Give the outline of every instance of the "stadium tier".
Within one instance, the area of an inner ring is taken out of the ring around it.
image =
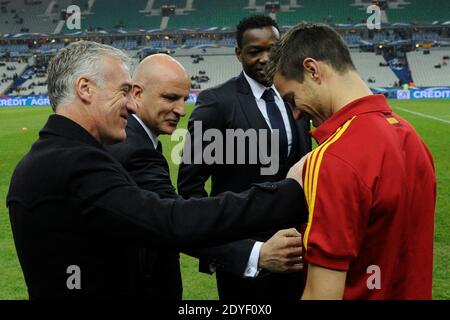
[[[435,21],[444,22],[450,20],[450,1],[446,0],[435,0],[431,1],[413,0],[398,0],[391,3],[387,13],[390,23],[399,22],[408,22],[413,23],[427,22],[431,23]]]
[[[334,26],[352,49],[353,60],[364,81],[372,88],[398,87],[400,83],[414,83],[420,86],[449,86],[450,81],[445,50],[450,46],[450,1],[440,0],[429,2],[418,0],[398,0],[388,1],[388,7],[382,16],[383,21],[392,23],[383,25],[382,30],[368,30],[364,22],[368,16],[366,10],[372,0],[281,0],[276,10],[266,10],[267,0],[234,0],[230,1],[208,0],[136,0],[130,1],[92,0],[37,0],[23,1],[2,0],[0,4],[0,57],[5,56],[1,77],[0,94],[21,95],[45,92],[45,71],[41,70],[42,61],[23,65],[9,58],[19,57],[45,56],[44,61],[68,43],[82,39],[92,40],[109,44],[126,51],[137,60],[157,52],[173,53],[185,66],[193,79],[194,89],[206,89],[221,83],[240,73],[241,67],[234,55],[235,39],[235,26],[244,17],[254,14],[268,14],[277,20],[283,31],[302,20],[325,22]],[[68,16],[63,12],[71,5],[79,6],[81,14],[81,30],[69,30],[64,20]],[[422,50],[418,52],[409,52],[424,47],[430,48],[430,55],[424,55]],[[161,13],[167,6],[174,6],[166,16]],[[16,72],[11,72],[9,63],[14,65]],[[415,21],[423,21],[429,23],[409,24]]]
[[[424,54],[423,50],[411,52],[407,52],[407,56],[414,81],[417,86],[450,86],[450,50],[446,50],[431,50],[428,54]]]
[[[238,75],[242,69],[241,64],[233,53],[233,49],[218,49],[214,51],[208,50],[207,54],[203,53],[203,51],[198,49],[188,50],[177,50],[177,55],[174,57],[184,66],[194,82],[199,84],[202,90],[218,85]],[[206,76],[210,79],[207,81],[201,80],[202,75]],[[195,57],[199,55],[204,59],[200,60]],[[193,80],[196,76],[200,78],[199,81]]]
[[[185,12],[183,15],[177,15],[171,16],[168,25],[169,28],[189,28],[196,27],[201,28],[216,27],[223,27],[234,28],[237,22],[246,16],[248,16],[250,11],[243,9],[248,5],[248,1],[244,0],[225,1],[213,2],[209,0],[194,0],[194,11]]]
[[[85,5],[86,10],[81,12],[82,20],[81,22],[83,30],[93,30],[102,29],[107,30],[120,29],[131,30],[159,28],[161,23],[161,16],[152,16],[149,14],[140,12],[146,8],[147,0],[119,1],[97,0],[92,2],[92,6]],[[68,31],[66,26],[62,31]]]
[[[218,85],[239,74],[243,68],[235,56],[233,47],[220,47],[204,49],[197,48],[187,49],[177,48],[174,57],[184,66],[191,77],[194,89],[203,90]],[[13,60],[0,60],[0,94],[17,95],[46,94],[46,72],[44,68],[30,60],[30,65],[22,59],[17,58]],[[407,53],[407,59],[415,85],[420,87],[443,86],[450,86],[450,50],[440,49],[435,49],[424,55],[423,50]],[[400,81],[382,55],[378,55],[372,52],[360,52],[352,49],[351,55],[358,72],[369,87],[374,88],[390,88],[399,86]],[[133,59],[133,64],[136,65],[139,61],[136,50],[127,52]],[[126,46],[127,42],[115,42],[119,46]]]
[[[0,62],[0,95],[6,92],[14,83],[27,67],[27,62],[23,59],[9,59],[5,60],[1,59]]]
[[[277,20],[280,25],[294,25],[301,21],[313,21],[333,23],[359,23],[363,20],[367,19],[367,15],[365,11],[368,5],[362,6],[353,6],[351,5],[353,1],[343,0],[336,0],[332,1],[322,0],[303,0],[298,2],[300,7],[283,12],[283,11],[277,13]]]
[[[74,32],[64,24],[62,11],[70,5],[76,5],[80,8],[82,17],[81,24],[81,30],[96,30],[101,29],[108,30],[121,29],[130,31],[134,30],[194,28],[203,28],[224,27],[233,28],[240,19],[254,13],[271,13],[281,26],[291,26],[303,20],[309,21],[324,22],[331,24],[352,24],[365,23],[368,17],[366,9],[373,1],[363,0],[286,0],[280,1],[280,8],[278,12],[265,11],[265,1],[239,0],[224,1],[218,0],[144,0],[122,1],[98,0],[59,0],[17,1],[5,0],[0,4],[0,33],[19,33],[23,32],[56,33]],[[444,0],[425,1],[419,0],[397,0],[388,2],[388,7],[382,17],[382,23],[426,22],[431,23],[436,21],[441,22],[450,21],[450,1]],[[174,5],[176,9],[167,16],[163,18],[162,7],[166,5]]]
[[[43,0],[41,1],[35,1],[31,2],[25,1],[2,1],[0,8],[0,33],[14,33],[33,32],[37,33],[44,32],[50,32],[54,30],[59,19],[55,17],[49,12],[47,10],[51,1],[49,0]]]
[[[366,52],[352,52],[351,54],[354,64],[362,78],[366,83],[370,87],[393,87],[395,83],[399,80],[389,66],[383,66],[386,62],[383,56],[373,54],[375,53]]]

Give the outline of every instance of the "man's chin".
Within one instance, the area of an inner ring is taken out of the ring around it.
[[[112,136],[104,137],[102,140],[102,144],[105,145],[110,145],[118,143],[125,141],[127,137],[126,132],[124,129],[122,133]]]
[[[263,76],[258,76],[255,80],[261,84],[266,87],[270,87],[272,84],[266,79],[265,75]]]
[[[171,123],[170,123],[161,128],[160,126],[159,130],[159,134],[166,135],[171,135],[177,128],[177,124]]]

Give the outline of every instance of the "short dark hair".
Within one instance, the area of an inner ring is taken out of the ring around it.
[[[237,29],[236,34],[236,39],[238,47],[242,49],[242,45],[243,35],[246,30],[253,29],[260,29],[265,27],[269,27],[273,26],[279,31],[278,24],[271,17],[262,15],[253,15],[245,18],[240,21],[236,28]]]
[[[304,73],[303,60],[309,57],[324,62],[330,65],[333,69],[342,74],[350,70],[356,70],[350,55],[349,49],[340,35],[332,28],[324,24],[316,23],[301,22],[295,26],[283,35],[278,43],[272,48],[268,65],[268,77],[272,78],[277,71],[285,78],[298,80],[301,84],[304,80]]]

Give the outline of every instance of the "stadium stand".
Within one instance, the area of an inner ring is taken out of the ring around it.
[[[50,4],[51,0],[42,0],[38,1],[5,1],[0,10],[0,33],[16,33],[35,32],[33,33],[48,32],[53,31],[58,21],[58,20],[50,14],[46,15],[45,13]]]
[[[170,29],[177,28],[190,28],[195,27],[199,28],[218,27],[225,27],[234,28],[237,22],[249,14],[249,11],[243,9],[248,5],[248,1],[244,0],[224,1],[216,1],[213,6],[210,0],[194,0],[194,11],[189,12],[184,15],[179,15],[171,16],[168,26]]]
[[[235,38],[232,38],[227,37],[223,38],[217,43],[221,46],[230,47],[234,47],[236,46],[236,42]]]
[[[385,59],[380,55],[375,55],[374,53],[366,52],[351,52],[352,59],[358,72],[369,87],[390,87],[394,86],[394,83],[398,82],[398,79],[392,70],[389,66],[379,66],[386,63]]]
[[[2,53],[6,52],[13,53],[24,53],[29,51],[29,46],[25,44],[12,44],[10,45],[1,45],[0,48],[0,52]]]
[[[4,59],[0,60],[0,95],[6,93],[9,89],[28,66],[26,59],[16,58],[10,59]]]
[[[233,48],[210,48],[206,49],[178,49],[173,57],[180,62],[185,67],[193,82],[193,84],[200,84],[200,89],[204,90],[222,83],[233,77],[238,76],[242,69],[241,65],[235,56]],[[200,81],[194,80],[196,76],[200,78]],[[209,79],[210,80],[204,81],[202,79]],[[204,59],[198,59],[198,57],[202,57]]]
[[[163,5],[175,5],[177,9],[186,9],[186,5],[187,1],[185,0],[154,0],[152,9],[158,10],[159,11]],[[194,0],[194,4],[196,1]]]
[[[240,73],[242,69],[240,64],[235,56],[233,47],[219,47],[217,48],[194,48],[188,49],[177,48],[174,57],[183,64],[193,80],[194,87],[198,85],[197,89],[207,89],[224,82]],[[414,80],[417,86],[439,86],[450,85],[450,69],[449,62],[450,50],[435,50],[425,56],[422,51],[412,52],[407,55]],[[8,90],[14,83],[14,75],[20,76],[29,65],[24,62],[1,62],[0,73],[1,80],[0,93],[9,92],[22,95],[46,93],[45,72],[32,66],[28,68],[23,76],[28,79],[19,85]],[[371,52],[360,52],[352,49],[351,55],[357,69],[364,80],[370,87],[393,87],[399,80],[389,66],[382,66],[387,64],[383,57]],[[128,51],[130,56],[135,56],[136,51]],[[138,59],[134,59],[134,64],[138,63]],[[15,70],[7,70],[8,67]],[[439,68],[434,67],[440,64]]]
[[[415,22],[429,22],[440,21],[442,22],[450,20],[450,1],[446,0],[435,0],[431,1],[415,0],[399,0],[390,2],[390,7],[387,11],[388,18],[390,23],[401,22],[406,22],[410,23]]]
[[[374,33],[372,40],[374,43],[395,41],[400,40],[400,36],[399,35],[392,32],[385,32],[383,31]]]
[[[420,50],[407,53],[407,58],[411,69],[414,82],[417,86],[450,86],[450,50],[448,49],[441,50],[437,49],[431,49],[428,54],[424,54],[424,50]]]
[[[412,40],[415,41],[420,42],[427,41],[437,41],[439,37],[440,36],[436,33],[413,33],[412,36]]]
[[[152,16],[146,13],[142,12],[145,8],[148,0],[118,1],[96,0],[93,4],[89,11],[82,11],[81,15],[82,19],[81,22],[83,30],[88,30],[92,31],[97,30],[111,30],[115,29],[134,30],[142,29],[140,30],[156,29],[160,27],[161,23],[161,16]],[[79,0],[78,4],[81,8],[86,7],[88,5]],[[68,32],[73,31],[67,29],[66,25],[62,32]]]
[[[23,5],[21,1],[1,0],[0,5],[0,32],[16,32],[19,28],[24,34],[0,35],[0,56],[35,55],[50,56],[69,42],[84,39],[100,41],[124,50],[137,59],[141,59],[147,55],[158,52],[174,53],[180,59],[194,79],[194,85],[203,89],[219,84],[238,74],[241,70],[240,64],[234,56],[234,29],[239,20],[253,13],[269,14],[265,11],[265,0],[235,0],[226,2],[217,0],[136,0],[132,1],[90,0],[27,0],[28,5]],[[427,45],[433,48],[430,55],[423,55],[421,51],[408,54],[411,72],[415,85],[450,85],[450,79],[446,74],[448,61],[444,61],[434,49],[439,46],[450,46],[450,31],[446,25],[429,23],[418,25],[404,24],[383,26],[382,30],[368,30],[365,24],[357,24],[367,19],[366,9],[371,0],[280,0],[280,11],[270,14],[277,18],[280,26],[289,26],[303,20],[333,23],[352,50],[352,55],[359,72],[370,87],[389,87],[398,85],[399,80],[382,56],[405,59],[405,52]],[[439,0],[432,4],[417,0],[390,0],[386,16],[389,22],[398,22],[416,20],[433,22],[436,18],[450,20],[450,1]],[[19,79],[25,71],[27,79],[16,82],[10,79],[14,74],[6,73],[1,87],[3,91],[12,92],[18,89],[20,94],[42,92],[39,85],[44,79],[35,76],[40,72],[31,65],[20,66]],[[56,25],[62,26],[61,12],[70,5],[79,5],[82,15],[82,31],[68,30],[66,26],[60,31],[65,35],[52,35]],[[175,14],[164,20],[160,13],[163,5],[176,5]],[[442,15],[435,14],[436,6],[441,6]],[[167,24],[168,30],[161,30],[163,19]],[[398,76],[402,77],[398,68],[394,68]],[[404,12],[413,13],[410,19]],[[34,33],[45,30],[47,34]],[[31,27],[32,33],[24,32]]]
[[[32,95],[47,94],[47,75],[45,69],[38,69],[33,67],[28,70],[24,76],[29,78],[19,86],[15,87],[13,91],[12,90],[12,95]]]
[[[359,45],[360,42],[362,38],[361,37],[359,34],[351,33],[350,33],[347,32],[342,35],[344,39],[347,44],[347,45],[351,46],[355,46]]]
[[[362,6],[350,6],[355,1],[343,0],[335,0],[331,1],[323,0],[303,0],[298,1],[299,7],[291,10],[293,12],[278,12],[276,16],[278,23],[282,26],[292,26],[301,21],[311,21],[333,23],[358,23],[366,20],[368,15],[366,14],[365,10],[368,5]]]
[[[161,15],[161,6],[166,5],[176,5],[175,14],[166,19],[167,29],[188,28],[233,28],[239,20],[253,13],[270,13],[265,11],[264,0],[235,0],[231,1],[195,0],[144,0],[122,1],[98,0],[55,0],[21,1],[3,0],[0,9],[0,33],[19,33],[23,32],[52,33],[57,30],[63,33],[71,32],[63,22],[61,30],[56,28],[61,22],[61,11],[72,5],[79,5],[82,15],[82,30],[113,30],[122,29],[128,31],[158,29],[166,26]],[[352,24],[365,23],[368,16],[366,9],[372,2],[368,0],[282,0],[280,11],[273,15],[277,20],[280,26],[291,26],[303,20],[309,21],[324,22],[331,24]],[[388,1],[389,6],[385,13],[386,20],[383,22],[396,23],[419,21],[418,22],[450,21],[450,1],[444,0],[437,0],[430,2],[419,0],[398,0]]]
[[[208,39],[202,38],[198,38],[200,39],[187,39],[185,42],[183,47],[191,48],[193,47],[205,45],[211,44],[211,41]]]
[[[134,50],[138,48],[138,45],[136,40],[115,40],[117,41],[113,41],[111,45],[117,48],[124,50]]]
[[[48,44],[44,44],[39,47],[39,50],[44,51],[55,50],[59,50],[63,48],[64,46],[64,44],[62,43],[46,43]]]
[[[199,49],[186,50],[177,50],[175,57],[179,62],[183,64],[190,75],[194,77],[200,75],[199,71],[203,71],[210,79],[209,81],[200,83],[202,90],[215,86],[239,74],[243,70],[232,49],[219,48],[217,49],[209,49],[205,52]],[[373,53],[353,51],[351,51],[352,58],[359,73],[365,81],[371,87],[391,87],[396,83],[398,83],[398,79],[389,66],[379,66],[387,63],[382,56]],[[193,63],[199,55],[203,57],[203,60]]]

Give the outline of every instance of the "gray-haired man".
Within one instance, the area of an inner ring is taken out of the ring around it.
[[[37,141],[18,165],[13,175],[7,199],[16,247],[31,298],[139,298],[136,293],[137,269],[139,261],[138,246],[207,246],[247,236],[257,231],[288,226],[299,222],[303,196],[298,181],[287,179],[281,182],[256,186],[242,194],[226,193],[219,197],[193,200],[162,200],[154,193],[139,189],[123,168],[103,149],[103,145],[124,140],[128,113],[136,111],[130,96],[131,81],[127,64],[129,59],[119,50],[92,42],[76,42],[61,50],[53,59],[49,67],[49,95],[55,114],[50,116]]]

